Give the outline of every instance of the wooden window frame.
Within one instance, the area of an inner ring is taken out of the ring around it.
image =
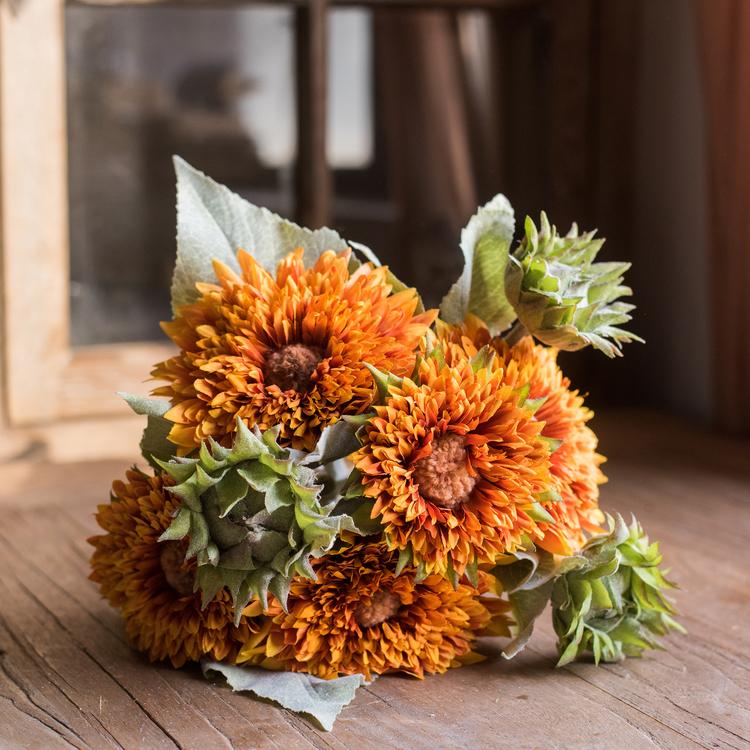
[[[119,411],[115,388],[140,392],[152,364],[168,355],[169,345],[157,343],[130,343],[71,347],[69,340],[69,223],[65,65],[65,0],[7,0],[0,4],[0,213],[2,324],[3,419],[8,425],[27,425],[69,418],[110,415]],[[297,219],[308,226],[322,226],[328,222],[331,199],[331,179],[326,159],[327,13],[330,8],[346,6],[388,8],[498,9],[525,4],[518,0],[282,0],[296,11],[298,146],[295,193]],[[169,4],[175,6],[253,5],[258,0],[173,0],[167,3],[150,0],[78,0],[77,4],[100,6]]]

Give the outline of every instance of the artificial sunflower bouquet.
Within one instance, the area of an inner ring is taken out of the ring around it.
[[[593,346],[612,358],[637,337],[623,328],[634,306],[620,300],[631,292],[622,282],[629,264],[596,262],[603,241],[574,227],[562,237],[542,213],[538,228],[529,218],[516,242],[512,205],[500,194],[478,211],[460,235],[465,269],[437,310],[425,310],[417,290],[405,287],[366,247],[346,241],[331,229],[307,230],[250,204],[177,158],[178,252],[172,287],[173,320],[161,326],[177,348],[173,357],[153,367],[157,386],[150,397],[122,394],[133,409],[148,418],[140,448],[149,468],[134,467],[112,485],[110,502],[99,506],[96,518],[104,533],[93,537],[92,579],[123,616],[129,641],[151,661],[200,662],[206,674],[221,673],[231,685],[308,715],[327,730],[359,685],[384,673],[403,672],[419,678],[482,659],[475,649],[478,636],[505,636],[503,655],[511,659],[529,641],[535,620],[550,602],[561,665],[582,657],[612,662],[659,646],[658,637],[678,629],[657,544],[650,544],[638,522],[603,515],[597,500],[604,478],[589,409],[557,365],[557,352]]]

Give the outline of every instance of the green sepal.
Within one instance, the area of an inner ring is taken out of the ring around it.
[[[446,364],[445,353],[442,346],[435,346],[430,351],[426,358],[435,361],[439,369],[445,368]],[[415,379],[418,377],[419,371],[415,366]],[[472,368],[476,365],[472,360]]]
[[[173,459],[169,461],[158,459],[154,459],[159,469],[160,469],[174,479],[179,483],[186,481],[194,472],[194,465],[198,459]]]
[[[245,498],[248,492],[248,482],[237,472],[228,472],[226,476],[216,485],[215,490],[218,500],[220,513],[220,517],[225,517],[235,506],[239,502]]]
[[[544,436],[540,435],[539,439],[546,443],[550,452],[550,454],[554,453],[563,445],[564,441],[560,439],[551,438]]]
[[[523,406],[532,414],[536,414],[537,411],[543,406],[547,399],[547,397],[539,397],[541,398],[532,399],[528,398],[524,401]]]
[[[517,406],[522,407],[525,405],[531,390],[531,383],[527,383],[522,386],[516,389],[515,389],[514,393],[517,398]]]
[[[472,369],[475,373],[483,369],[489,369],[491,366],[496,356],[495,350],[488,346],[484,346],[471,358],[470,363]]]
[[[446,576],[455,591],[458,589],[459,581],[459,577],[453,565],[452,558],[448,557],[447,561]]]
[[[531,504],[521,506],[520,509],[524,511],[531,519],[537,522],[548,523],[552,523],[556,522],[554,518],[540,503],[536,502]]]
[[[209,542],[209,536],[208,525],[204,517],[201,513],[194,512],[191,513],[189,533],[189,543],[186,555],[186,560],[194,557],[200,549],[205,549]]]
[[[413,555],[411,544],[407,544],[407,546],[399,550],[397,565],[395,572],[396,576],[400,575],[406,567],[412,565]]]
[[[365,362],[364,365],[371,374],[375,383],[378,393],[379,403],[385,403],[390,394],[390,388],[395,387],[400,388],[403,382],[403,378],[387,373],[381,371],[377,368]]]
[[[185,507],[181,507],[178,511],[167,529],[162,533],[158,539],[159,542],[165,541],[178,540],[182,539],[189,533],[190,525],[191,511]]]
[[[585,564],[585,560],[581,556],[558,557],[543,550],[530,549],[515,551],[509,558],[488,571],[497,579],[501,589],[507,596],[512,609],[515,623],[513,639],[503,648],[503,656],[509,660],[524,649],[533,634],[536,619],[541,615],[550,599],[555,579]]]
[[[215,597],[219,580],[231,592],[236,619],[252,598],[267,601],[268,592],[286,592],[293,575],[314,575],[310,559],[324,555],[335,543],[343,531],[362,534],[351,514],[366,503],[347,501],[352,507],[345,511],[343,499],[335,492],[322,503],[324,488],[329,485],[327,472],[336,462],[312,468],[304,463],[311,455],[283,449],[278,444],[278,431],[251,430],[238,418],[234,442],[229,449],[214,442],[205,443],[194,460],[177,459],[162,463],[163,470],[181,482],[167,489],[182,501],[183,505],[161,538],[168,539],[190,538],[186,558],[196,558],[198,586],[208,601]],[[363,508],[361,516],[370,511]]]
[[[552,593],[553,625],[558,638],[559,667],[590,653],[596,663],[618,661],[629,656],[640,656],[644,650],[662,648],[657,637],[666,635],[672,631],[685,632],[673,618],[675,610],[664,592],[675,587],[659,568],[662,559],[657,544],[650,544],[642,529],[634,518],[629,527],[621,517],[609,518],[609,533],[590,539],[581,552],[585,565],[556,579]]]
[[[623,276],[631,264],[594,262],[605,240],[595,238],[595,231],[579,235],[575,224],[565,237],[561,237],[542,212],[539,232],[529,216],[525,222],[525,235],[509,259],[505,279],[506,294],[520,321],[531,334],[547,345],[570,351],[574,351],[590,345],[611,357],[621,355],[621,344],[633,341],[643,341],[640,337],[619,327],[631,320],[633,305],[618,301],[620,297],[630,295],[632,290],[622,284]]]
[[[425,566],[423,561],[420,561],[417,566],[414,581],[417,584],[422,582],[428,577],[428,573]]]
[[[538,502],[543,504],[556,503],[562,502],[562,497],[558,491],[551,487],[544,492],[537,495],[536,498]]]

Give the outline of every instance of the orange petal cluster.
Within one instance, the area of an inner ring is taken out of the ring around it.
[[[350,274],[350,251],[324,253],[311,268],[305,269],[301,247],[281,261],[274,279],[246,251],[237,252],[241,276],[217,261],[214,265],[219,284],[197,284],[201,299],[180,309],[174,320],[161,326],[180,349],[178,355],[156,366],[151,375],[168,383],[154,390],[155,395],[168,396],[173,406],[164,416],[174,424],[168,436],[184,456],[210,436],[225,442],[234,430],[235,419],[238,415],[249,425],[266,429],[280,424],[280,443],[299,449],[311,450],[324,427],[337,421],[344,414],[362,414],[371,404],[374,392],[372,378],[364,363],[401,375],[412,372],[417,348],[436,315],[435,310],[417,314],[418,296],[412,288],[393,294],[386,268],[364,264]],[[279,384],[298,383],[300,377],[265,378],[269,356],[275,364],[293,365],[295,347],[298,354],[306,349],[301,365],[305,372],[305,386],[282,388]]]
[[[544,508],[556,519],[554,524],[539,524],[544,537],[536,543],[551,552],[568,555],[583,545],[586,533],[601,533],[604,517],[599,508],[599,485],[607,481],[599,466],[607,459],[597,453],[598,440],[587,423],[595,414],[584,405],[584,398],[575,390],[558,365],[556,349],[535,344],[529,335],[510,348],[500,337],[492,339],[484,324],[471,315],[463,326],[457,327],[438,324],[439,340],[460,345],[466,356],[472,357],[479,348],[489,344],[498,355],[498,366],[504,370],[506,382],[517,388],[529,387],[528,399],[544,399],[535,417],[544,423],[542,436],[561,443],[551,455],[551,471],[553,486],[560,498],[559,502],[545,503]]]
[[[364,429],[364,445],[353,457],[366,495],[374,499],[373,518],[380,518],[385,527],[386,540],[392,549],[412,549],[413,557],[427,573],[464,572],[468,564],[493,562],[498,556],[542,538],[542,532],[527,510],[550,485],[550,448],[541,434],[545,424],[535,418],[529,409],[519,405],[519,393],[504,378],[504,370],[493,365],[476,370],[458,345],[445,343],[443,357],[428,357],[421,362],[414,380],[404,379],[400,386],[392,386],[384,405],[374,407],[376,414]],[[465,466],[448,470],[442,481],[450,483],[456,470],[473,480],[456,484],[469,497],[456,504],[432,502],[437,494],[432,487],[419,489],[419,461],[432,455],[433,443],[445,446],[446,436],[459,436],[465,449]]]
[[[269,663],[277,668],[307,673],[330,679],[340,675],[362,673],[369,679],[374,674],[402,671],[420,678],[425,674],[445,672],[449,667],[481,659],[471,649],[476,634],[508,635],[507,603],[490,594],[489,577],[482,573],[478,588],[460,582],[456,589],[442,576],[430,575],[418,583],[413,568],[407,568],[397,577],[394,571],[398,556],[383,543],[364,540],[330,553],[314,562],[317,581],[299,577],[292,581],[287,613],[276,603],[272,603],[268,613],[274,620],[266,645]],[[364,626],[361,611],[381,606],[386,597],[394,603],[387,620]],[[245,652],[239,652],[238,663],[243,661]]]
[[[179,503],[166,492],[165,487],[171,480],[162,476],[151,476],[134,469],[127,472],[127,482],[114,481],[111,503],[98,506],[97,520],[105,533],[88,539],[95,549],[91,561],[92,568],[91,579],[99,584],[102,595],[115,607],[121,610],[126,623],[126,633],[135,648],[145,653],[151,661],[169,660],[175,668],[208,655],[215,660],[233,659],[242,647],[247,661],[265,640],[269,625],[260,615],[261,605],[256,602],[247,607],[238,627],[234,626],[230,593],[224,590],[201,611],[201,594],[179,592],[170,585],[161,563],[164,545],[157,539],[168,526]],[[187,563],[180,574],[188,574],[195,566]]]

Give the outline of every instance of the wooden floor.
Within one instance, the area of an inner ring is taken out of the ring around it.
[[[122,461],[44,464],[40,457],[4,465],[0,506],[0,748],[178,748],[202,750],[217,748],[414,748],[483,749],[582,748],[750,748],[750,444],[716,438],[674,420],[653,415],[612,414],[598,423],[611,481],[604,491],[604,507],[636,513],[652,536],[661,539],[666,559],[682,588],[676,598],[690,636],[673,638],[668,652],[598,668],[585,663],[554,670],[554,642],[547,620],[528,649],[511,663],[498,658],[496,645],[488,644],[489,661],[423,681],[388,676],[361,690],[330,733],[318,732],[297,716],[205,682],[196,671],[149,666],[124,642],[121,622],[87,579],[89,550],[84,540],[95,528],[91,513],[97,502],[106,499],[110,480],[126,468]]]

